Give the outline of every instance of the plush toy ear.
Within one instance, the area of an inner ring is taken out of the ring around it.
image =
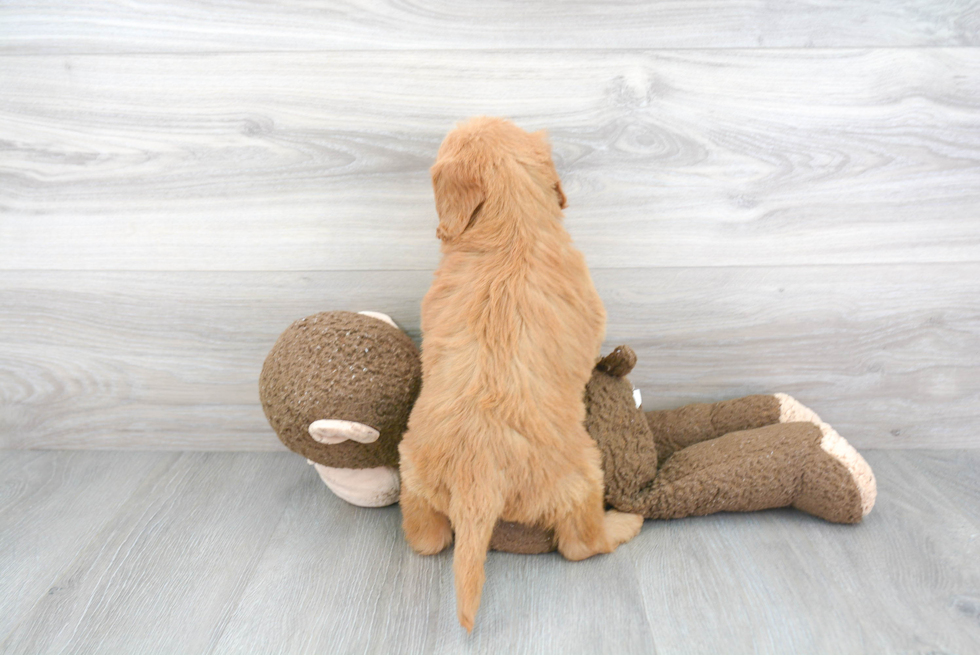
[[[337,444],[349,440],[361,443],[371,443],[377,440],[380,435],[379,431],[365,424],[352,421],[329,419],[322,419],[311,422],[308,431],[312,438],[318,442],[329,445]]]
[[[365,315],[382,321],[397,329],[400,329],[390,316],[386,314],[380,312],[368,311],[361,311],[357,314]]]
[[[436,236],[445,242],[453,240],[462,234],[468,227],[474,215],[486,199],[482,181],[474,163],[457,157],[438,161],[431,169],[437,211],[440,221]]]
[[[611,353],[599,361],[596,365],[597,369],[615,377],[622,377],[628,374],[636,364],[637,358],[635,353],[629,346],[623,345],[618,347]]]

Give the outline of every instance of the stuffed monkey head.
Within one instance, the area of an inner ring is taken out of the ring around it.
[[[337,495],[359,506],[384,506],[398,501],[398,447],[421,384],[420,352],[410,338],[385,315],[333,311],[313,315],[297,321],[283,332],[265,360],[258,385],[265,415],[284,445],[316,464],[319,475]]]

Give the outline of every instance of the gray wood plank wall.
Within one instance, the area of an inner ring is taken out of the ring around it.
[[[641,356],[633,377],[649,408],[783,390],[809,404],[859,447],[979,447],[980,405],[980,5],[976,2],[695,2],[394,3],[357,1],[322,10],[302,2],[193,4],[3,3],[0,12],[0,448],[279,449],[258,405],[256,379],[265,353],[290,321],[326,309],[385,310],[418,337],[418,304],[439,257],[428,169],[442,136],[456,121],[474,114],[506,115],[529,129],[548,128],[569,200],[566,223],[589,262],[609,312],[608,347],[629,342]]]

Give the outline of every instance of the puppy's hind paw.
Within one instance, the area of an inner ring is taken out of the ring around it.
[[[412,549],[421,555],[433,555],[439,553],[452,544],[454,536],[453,531],[448,520],[444,515],[433,513],[429,519],[423,523],[409,522],[404,525],[406,539]]]
[[[631,514],[623,513],[613,510],[608,510],[605,515],[605,522],[607,537],[613,549],[637,536],[641,529],[645,517],[638,514]]]

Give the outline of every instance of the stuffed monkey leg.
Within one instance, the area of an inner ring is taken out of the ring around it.
[[[856,524],[870,510],[874,500],[874,480],[864,459],[834,432],[838,442],[830,443],[817,425],[809,422],[777,424],[729,434],[695,444],[676,452],[659,472],[653,484],[633,499],[633,507],[621,508],[626,511],[640,511],[648,518],[668,519],[726,511],[748,511],[791,506],[831,522]]]
[[[781,404],[779,397],[772,395],[754,395],[711,404],[697,403],[670,410],[648,411],[645,415],[657,448],[659,466],[663,466],[670,456],[683,448],[733,432],[762,427],[780,422]]]

